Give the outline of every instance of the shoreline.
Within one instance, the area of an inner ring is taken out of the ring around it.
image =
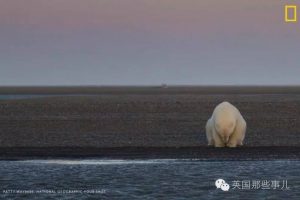
[[[206,147],[203,146],[199,147],[133,147],[111,148],[76,147],[45,147],[41,148],[37,147],[24,147],[4,148],[0,148],[0,161],[11,160],[11,161],[22,160],[49,159],[92,159],[90,158],[99,159],[193,159],[209,161],[242,161],[265,160],[279,160],[283,159],[294,160],[300,160],[300,147],[251,147],[223,148]]]

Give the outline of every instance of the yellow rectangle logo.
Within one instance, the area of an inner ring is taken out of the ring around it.
[[[285,22],[297,22],[297,5],[285,5]],[[289,12],[293,12],[290,14],[292,14],[290,18],[289,13]]]

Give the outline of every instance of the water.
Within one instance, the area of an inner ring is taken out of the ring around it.
[[[14,199],[20,198],[30,199],[131,199],[229,199],[299,199],[300,195],[300,161],[279,160],[275,161],[207,161],[183,159],[134,160],[113,160],[101,159],[85,160],[36,160],[14,161],[0,161],[0,180],[1,198]],[[246,182],[248,180],[275,180],[280,181],[280,188],[262,189],[243,189],[233,188],[233,182],[236,181]],[[214,183],[217,178],[223,178],[231,187],[229,191],[225,192],[220,189],[216,189]],[[29,194],[16,194],[16,189],[25,192],[32,192]],[[281,188],[285,179],[288,185],[289,189]]]

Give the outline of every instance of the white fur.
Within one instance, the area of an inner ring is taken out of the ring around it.
[[[246,131],[246,122],[237,108],[231,104],[227,102],[223,102],[216,106],[210,119],[208,119],[206,126],[206,133],[208,144],[217,147],[226,147],[224,146],[231,147],[242,146]]]

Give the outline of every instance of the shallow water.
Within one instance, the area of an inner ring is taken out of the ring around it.
[[[206,161],[183,159],[128,160],[111,160],[105,159],[83,160],[36,160],[14,161],[0,161],[0,181],[1,197],[15,199],[21,197],[25,199],[43,199],[47,197],[58,199],[176,199],[236,199],[240,198],[247,199],[298,199],[300,195],[300,161],[279,160],[273,161]],[[261,181],[266,180],[270,182],[270,189],[254,188],[234,188],[234,182],[239,181],[244,183],[248,181],[252,182],[253,180],[257,180]],[[224,179],[230,186],[229,192],[225,192],[220,189],[216,189],[215,180],[219,178]],[[275,189],[271,187],[271,181],[275,180],[279,181],[280,186]],[[286,180],[288,189],[285,187],[281,188]],[[17,194],[17,190],[20,192],[26,192],[30,194]]]

